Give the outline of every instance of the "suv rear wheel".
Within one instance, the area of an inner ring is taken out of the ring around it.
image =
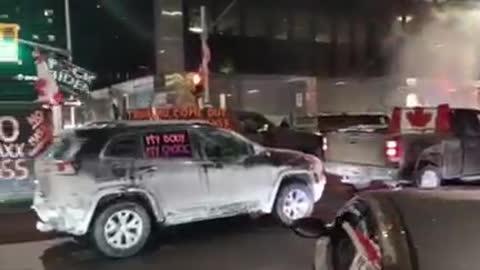
[[[314,205],[314,201],[312,192],[308,186],[302,183],[293,183],[282,186],[278,194],[274,208],[274,214],[283,224],[287,225],[291,225],[294,220],[309,216],[310,216],[313,211]]]
[[[134,255],[140,251],[145,245],[150,235],[151,229],[151,221],[150,217],[144,208],[140,205],[134,202],[119,202],[106,207],[99,214],[96,218],[93,224],[93,241],[98,249],[106,256],[114,258],[121,258]]]
[[[419,188],[436,188],[441,186],[442,179],[441,178],[438,167],[430,165],[424,167],[420,170],[418,174],[416,183]]]

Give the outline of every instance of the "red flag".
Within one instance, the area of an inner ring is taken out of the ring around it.
[[[34,85],[36,91],[38,96],[38,101],[50,104],[51,105],[57,105],[63,103],[63,97],[55,80],[53,75],[48,68],[46,61],[46,57],[40,53],[41,52],[37,49],[32,53],[35,60],[37,74],[37,80]]]
[[[381,258],[382,260],[380,249],[378,245],[362,232],[357,229],[354,229],[348,222],[344,222],[342,225],[343,228],[349,236],[353,243],[357,252],[357,256],[362,258],[368,264],[368,268],[364,269],[370,269],[381,270]],[[355,263],[363,263],[358,261]]]

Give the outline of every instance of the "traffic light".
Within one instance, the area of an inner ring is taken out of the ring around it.
[[[204,93],[204,87],[203,80],[202,76],[198,73],[192,73],[190,76],[192,82],[194,87],[193,86],[192,93],[193,95],[198,97],[199,96]]]
[[[19,58],[19,32],[20,28],[18,24],[4,24],[0,23],[0,62],[18,62]]]

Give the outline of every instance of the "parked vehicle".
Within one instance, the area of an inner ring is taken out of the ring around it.
[[[152,223],[166,226],[244,214],[274,214],[282,223],[289,224],[294,220],[311,214],[315,202],[322,196],[325,183],[322,162],[314,156],[295,151],[265,148],[230,130],[221,129],[200,121],[141,121],[96,123],[64,133],[38,161],[35,165],[38,182],[34,198],[33,208],[38,215],[37,229],[44,232],[55,231],[89,238],[102,253],[110,257],[127,257],[139,252],[149,237]]]
[[[289,127],[277,126],[270,121],[263,115],[255,112],[239,111],[235,111],[231,113],[235,123],[235,130],[250,139],[264,146],[271,147],[289,149],[295,150],[321,157],[322,153],[322,137],[317,134],[304,131],[299,131]]]
[[[329,133],[327,137],[328,147],[326,154],[326,172],[340,176],[343,182],[358,186],[363,186],[374,180],[384,180],[395,181],[407,179],[419,187],[431,188],[440,186],[444,180],[455,179],[470,181],[480,179],[480,164],[478,160],[480,156],[480,111],[472,109],[451,108],[447,105],[442,105],[437,108],[394,108],[389,129],[384,128],[367,130],[353,129]]]
[[[293,223],[292,228],[300,236],[318,239],[315,250],[314,263],[314,270],[415,270],[475,269],[480,263],[480,258],[476,252],[480,247],[478,228],[480,220],[477,215],[480,204],[480,191],[456,189],[437,190],[406,189],[398,191],[372,191],[361,193],[346,204],[332,224],[327,224],[321,220],[313,218],[299,219]]]

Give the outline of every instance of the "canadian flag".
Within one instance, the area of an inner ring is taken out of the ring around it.
[[[344,222],[342,226],[345,231],[349,236],[356,250],[356,254],[354,258],[350,267],[350,270],[381,270],[381,262],[382,258],[380,248],[375,242],[358,229],[354,229],[348,222]]]
[[[37,79],[34,85],[36,91],[38,96],[38,101],[43,103],[47,103],[50,105],[58,105],[62,103],[64,98],[62,94],[59,90],[59,88],[52,74],[48,68],[46,61],[46,57],[40,53],[40,52],[37,48],[33,53],[34,58],[37,71]]]

